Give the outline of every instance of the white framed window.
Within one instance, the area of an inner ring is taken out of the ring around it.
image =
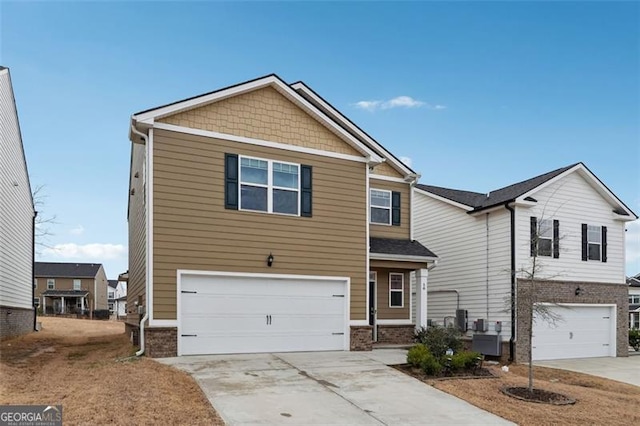
[[[549,219],[540,219],[538,226],[538,256],[552,256],[553,248],[553,221]]]
[[[73,282],[73,290],[81,290],[81,280],[79,279],[74,279]]]
[[[37,288],[38,281],[35,277],[34,280],[33,287],[36,288]]]
[[[377,224],[391,225],[391,191],[387,190],[370,189],[370,223]]]
[[[629,295],[629,304],[640,304],[640,294],[638,295]]]
[[[114,311],[114,304],[112,303],[108,303],[108,308],[110,313],[113,313]]]
[[[40,305],[40,299],[39,297],[35,297],[34,296],[33,303],[35,307],[39,307]]]
[[[404,273],[389,273],[389,307],[395,307],[400,308],[404,307]]]
[[[599,261],[601,260],[602,238],[602,230],[600,226],[588,225],[587,230],[588,260],[594,260]]]
[[[48,290],[52,290],[55,289],[55,279],[47,279],[47,288]]]
[[[108,298],[110,299],[114,299],[114,293],[113,291],[109,291],[108,294]]]
[[[250,157],[240,156],[239,192],[239,209],[299,216],[300,196],[300,165],[298,164]]]

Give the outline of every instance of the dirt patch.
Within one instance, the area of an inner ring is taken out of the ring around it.
[[[220,425],[224,424],[207,400],[198,386],[189,375],[147,358],[133,358],[135,350],[124,333],[124,325],[120,322],[44,317],[42,331],[2,342],[0,346],[0,404],[35,404],[62,405],[64,424],[197,424]]]
[[[524,401],[549,404],[554,405],[567,405],[576,403],[575,399],[570,398],[565,395],[554,392],[547,391],[543,389],[534,388],[530,390],[528,387],[505,387],[500,390],[507,395]]]
[[[507,387],[526,387],[528,382],[528,367],[524,365],[510,365],[510,372],[504,372],[498,367],[488,367],[496,378],[490,379],[481,378],[475,380],[453,379],[444,381],[434,380],[423,380],[428,384],[467,401],[472,404],[520,425],[539,425],[548,424],[579,425],[592,424],[621,425],[640,424],[640,412],[636,409],[640,404],[640,387],[578,373],[541,367],[534,367],[534,387],[548,391],[565,395],[576,400],[576,404],[559,406],[541,404],[518,400],[504,394],[501,389]]]

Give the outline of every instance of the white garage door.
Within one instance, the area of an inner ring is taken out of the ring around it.
[[[244,277],[207,275],[181,275],[179,324],[178,335],[178,355],[339,350],[348,350],[347,319],[347,286],[345,280],[322,280],[303,278]]]
[[[554,325],[537,318],[533,326],[532,355],[534,360],[600,357],[616,356],[615,310],[613,306],[565,305],[549,305],[549,309],[561,318]]]

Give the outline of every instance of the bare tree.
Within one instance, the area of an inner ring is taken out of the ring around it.
[[[44,208],[46,204],[47,195],[45,194],[44,185],[38,185],[33,189],[32,194],[35,211],[36,209],[35,226],[35,248],[37,253],[40,254],[40,250],[44,248],[52,248],[48,243],[49,238],[54,235],[51,230],[52,226],[57,224],[55,215],[51,215],[45,214]]]

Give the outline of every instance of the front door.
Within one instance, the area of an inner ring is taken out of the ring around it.
[[[61,312],[61,305],[62,307],[61,300],[59,299],[54,299],[53,302],[53,308],[54,314],[60,314]]]
[[[368,288],[369,296],[369,323],[372,327],[372,339],[374,342],[377,341],[377,335],[376,318],[377,314],[376,303],[376,272],[369,272],[369,284]]]

